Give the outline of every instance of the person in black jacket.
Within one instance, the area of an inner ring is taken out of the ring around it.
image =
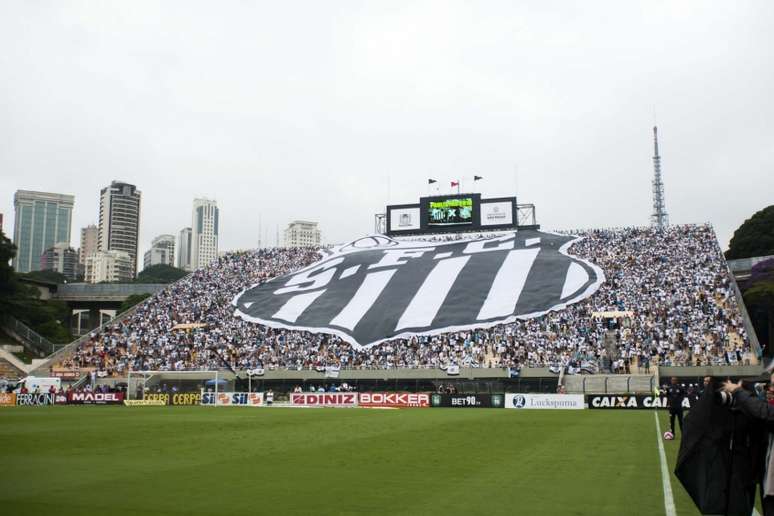
[[[670,385],[666,389],[666,393],[670,418],[670,428],[673,435],[675,435],[675,418],[677,418],[681,433],[683,430],[683,401],[685,397],[685,391],[682,386],[678,384],[678,379],[672,376]]]
[[[767,447],[765,468],[761,485],[761,493],[763,512],[764,516],[774,516],[774,454],[772,450],[774,442],[774,405],[755,396],[755,394],[743,388],[741,381],[735,383],[728,381],[723,384],[723,390],[733,395],[733,405],[748,417],[765,422],[769,433],[768,445]],[[770,386],[774,381],[774,373],[770,379]]]

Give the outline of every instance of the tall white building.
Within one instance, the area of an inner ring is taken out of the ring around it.
[[[184,270],[188,271],[192,270],[191,256],[192,252],[192,227],[186,227],[179,232],[177,250],[177,267]]]
[[[13,242],[17,248],[17,252],[12,262],[13,268],[18,272],[23,273],[40,270],[40,255],[55,244],[62,243],[69,245],[71,237],[71,220],[74,203],[74,196],[53,193],[19,190],[14,194],[15,217]]]
[[[208,265],[217,259],[218,254],[219,211],[216,201],[202,198],[194,200],[193,207],[191,245],[191,269],[195,270]]]
[[[284,247],[319,247],[321,243],[321,232],[318,228],[318,223],[314,222],[297,220],[290,223],[284,231]]]
[[[87,256],[85,266],[85,282],[90,283],[128,281],[134,278],[132,272],[134,266],[134,262],[131,256],[127,252],[114,250],[108,251],[100,251],[91,255]]]
[[[132,279],[136,274],[140,217],[140,208],[141,192],[133,185],[118,181],[112,181],[111,185],[101,190],[98,244],[98,251],[109,251],[113,250],[126,252],[132,259],[131,275]]]
[[[165,234],[157,236],[152,240],[150,249],[144,253],[143,267],[144,269],[154,265],[164,264],[171,266],[175,266],[174,255],[175,239],[174,235]]]

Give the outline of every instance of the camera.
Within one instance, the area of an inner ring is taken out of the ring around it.
[[[742,388],[759,398],[764,398],[768,387],[768,383],[756,382],[751,382],[743,380],[742,383]],[[732,394],[728,393],[721,389],[718,389],[715,393],[715,400],[718,405],[733,408],[734,404],[734,399]]]

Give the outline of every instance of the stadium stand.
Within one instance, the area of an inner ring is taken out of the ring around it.
[[[8,360],[5,358],[0,356],[0,377],[9,380],[17,380],[21,378],[25,375],[24,372],[15,366]]]
[[[97,370],[101,376],[123,375],[127,369],[171,371],[210,370],[223,367],[223,359],[234,369],[318,369],[328,366],[357,369],[434,368],[456,365],[463,367],[545,367],[570,373],[611,371],[647,373],[654,366],[713,366],[757,364],[757,351],[751,347],[730,275],[711,226],[690,224],[659,231],[649,228],[632,228],[567,232],[583,237],[570,248],[570,253],[595,263],[604,271],[607,280],[592,297],[545,316],[483,329],[383,342],[367,349],[357,349],[336,336],[270,328],[233,317],[232,298],[244,288],[305,266],[319,259],[316,249],[277,249],[230,253],[154,295],[128,316],[84,338],[76,347],[68,351],[55,367],[66,369]],[[608,312],[629,312],[633,314],[615,326],[594,314]],[[196,329],[173,329],[180,324],[207,325]]]

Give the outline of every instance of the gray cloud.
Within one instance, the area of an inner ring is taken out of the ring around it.
[[[426,177],[448,180],[483,175],[476,187],[486,195],[517,194],[522,201],[535,203],[545,229],[648,224],[654,106],[660,128],[667,207],[673,223],[712,221],[724,247],[734,229],[755,210],[774,201],[774,107],[770,92],[774,90],[774,5],[769,2],[600,2],[578,4],[567,2],[218,2],[28,2],[19,0],[0,3],[0,190],[7,234],[13,225],[12,193],[19,188],[76,194],[73,245],[80,227],[97,220],[98,190],[116,178],[136,183],[143,190],[142,243],[190,224],[191,201],[196,196],[216,197],[222,210],[221,249],[256,247],[259,214],[273,244],[275,228],[295,218],[319,219],[327,242],[339,242],[371,231],[373,214],[389,202],[411,202],[427,192]]]

